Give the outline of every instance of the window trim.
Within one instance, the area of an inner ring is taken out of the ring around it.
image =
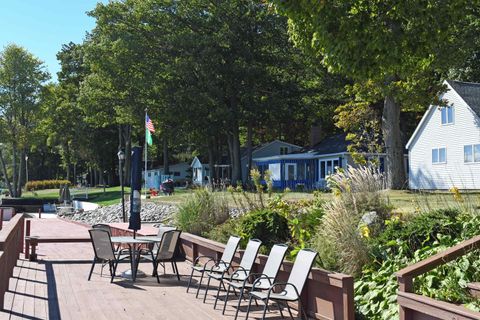
[[[431,161],[432,165],[442,165],[447,163],[447,156],[448,156],[447,152],[447,148],[446,146],[442,146],[440,147],[432,148],[431,157]],[[443,162],[440,161],[440,149],[445,149],[445,161]],[[436,150],[437,150],[438,154],[438,162],[433,162],[433,151]]]
[[[455,110],[453,105],[449,106],[441,107],[440,112],[441,112],[440,116],[441,124],[442,126],[446,126],[453,125],[455,122]],[[443,123],[442,115],[443,111],[444,110],[448,110],[446,109],[451,109],[452,111],[452,117],[451,122],[448,122],[448,115],[448,111],[446,111],[446,120],[447,122]]]
[[[475,146],[480,146],[480,143],[476,143],[474,144],[467,144],[463,146],[464,154],[464,164],[469,165],[480,164],[480,159],[479,161],[475,161]],[[465,161],[465,147],[466,147],[468,146],[472,147],[472,161],[469,162]]]

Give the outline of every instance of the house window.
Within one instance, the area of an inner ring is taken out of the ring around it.
[[[441,110],[441,121],[442,125],[451,124],[453,124],[453,119],[454,115],[453,108],[452,106],[448,106],[446,107],[442,107]]]
[[[180,176],[180,172],[174,172],[173,175],[176,176]]]
[[[154,176],[158,176],[158,172],[154,172]]]
[[[333,160],[324,160],[320,161],[320,178],[325,180],[326,176],[333,174],[339,166],[340,162],[339,163],[339,159],[334,159],[336,160],[331,159]]]
[[[446,163],[446,148],[436,148],[432,149],[432,162],[433,164]]]
[[[286,174],[287,180],[296,180],[296,164],[286,164]]]
[[[464,148],[464,162],[467,163],[480,162],[480,144],[476,144],[474,145],[465,145]]]
[[[297,170],[298,170],[297,172],[297,176],[298,180],[305,180],[305,165],[306,164],[302,163],[298,165]]]
[[[148,176],[149,177],[151,177],[151,173],[149,171]]]
[[[283,155],[288,154],[288,147],[286,147],[282,146],[284,147],[280,147],[280,155]]]

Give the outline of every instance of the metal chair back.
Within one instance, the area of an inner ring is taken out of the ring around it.
[[[162,238],[165,232],[175,230],[177,230],[177,228],[172,226],[160,226],[158,231],[157,236],[158,238]],[[159,243],[155,243],[153,246],[153,252],[157,252],[159,247]]]
[[[91,226],[93,227],[91,228],[95,229],[99,229],[104,230],[108,232],[110,236],[112,235],[111,228],[108,224],[96,224]]]
[[[275,279],[282,264],[286,253],[289,247],[285,244],[275,244],[272,248],[269,255],[263,270],[262,273],[268,277]]]
[[[180,230],[170,230],[163,233],[161,242],[159,243],[156,258],[157,261],[172,260],[174,257],[175,252],[181,232]]]
[[[223,253],[221,259],[226,264],[230,265],[237,250],[240,241],[240,237],[234,236],[230,236],[230,237],[226,245]]]
[[[303,289],[305,283],[307,279],[317,255],[317,252],[310,249],[301,249],[298,253],[289,277],[287,282],[293,284],[298,291],[299,296]],[[288,286],[284,289],[288,292],[287,294],[297,295],[295,291],[291,286]]]
[[[111,241],[109,232],[105,230],[100,229],[96,228],[98,229],[93,229],[89,230],[90,235],[96,258],[102,260],[115,260],[115,256]]]
[[[244,252],[240,263],[240,267],[246,270],[251,270],[256,258],[260,247],[262,243],[262,241],[258,239],[250,239]]]

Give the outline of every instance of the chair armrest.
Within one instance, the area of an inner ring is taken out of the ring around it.
[[[273,284],[272,284],[268,290],[268,294],[267,297],[268,299],[271,293],[276,287],[282,286],[285,288],[279,293],[286,293],[286,287],[289,286],[293,287],[298,298],[299,297],[300,297],[298,290],[294,284],[286,282],[277,282]]]
[[[254,274],[249,275],[251,276],[255,276],[257,277],[253,283],[252,286],[252,291],[254,291],[258,283],[260,283],[261,280],[264,279],[268,280],[270,286],[272,286],[274,279],[275,278],[270,277],[265,274],[260,273],[256,273]]]
[[[238,266],[234,272],[230,275],[230,281],[237,280],[237,281],[239,280],[233,278],[239,276],[239,272],[242,271],[245,273],[246,279],[248,279],[250,269],[246,269],[240,266]]]
[[[206,271],[213,272],[217,272],[222,274],[222,275],[229,270],[230,266],[230,264],[222,260],[218,260],[209,270]],[[215,267],[219,268],[221,264],[222,265],[226,268],[223,271],[219,272],[214,270]]]
[[[194,260],[193,265],[194,266],[195,266],[199,263],[200,259],[208,259],[203,265],[203,271],[205,271],[208,264],[208,263],[212,262],[215,263],[216,259],[210,256],[199,256]]]

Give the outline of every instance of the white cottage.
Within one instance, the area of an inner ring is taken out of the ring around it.
[[[147,188],[159,189],[161,182],[168,178],[170,178],[175,182],[179,184],[184,184],[187,179],[191,178],[190,168],[190,164],[185,162],[174,164],[169,166],[169,175],[165,175],[163,167],[147,170]],[[143,177],[145,176],[143,172]]]
[[[199,158],[201,157],[195,157],[190,165],[192,169],[192,183],[196,185],[204,185],[208,184],[209,174],[210,169],[208,163],[209,162],[204,159]]]
[[[449,89],[439,97],[447,103],[447,107],[430,106],[407,144],[409,159],[409,188],[414,189],[436,189],[445,190],[454,187],[461,189],[480,189],[480,84],[447,80],[445,83]]]

